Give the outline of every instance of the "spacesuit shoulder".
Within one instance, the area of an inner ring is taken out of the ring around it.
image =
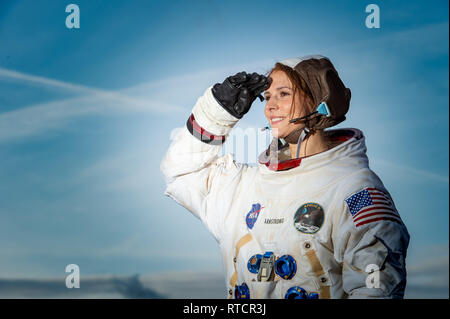
[[[343,179],[340,185],[340,189],[343,191],[341,197],[344,199],[361,190],[367,188],[380,188],[383,190],[387,191],[383,183],[376,173],[369,168],[365,167],[360,169],[357,171],[349,175],[348,178]]]

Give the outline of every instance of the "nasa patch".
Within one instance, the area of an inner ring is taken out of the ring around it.
[[[258,203],[257,204],[253,204],[251,209],[246,216],[246,223],[249,229],[252,229],[259,215],[259,214],[263,207]]]
[[[319,204],[315,203],[306,203],[299,207],[294,216],[294,225],[297,230],[304,233],[308,234],[312,234],[317,232],[321,227],[324,221],[324,210]]]

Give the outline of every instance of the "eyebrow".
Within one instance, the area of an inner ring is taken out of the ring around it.
[[[292,90],[292,88],[286,86],[282,86],[275,89],[278,90],[276,91],[286,88],[290,90]],[[271,94],[269,92],[265,91],[265,95],[266,93]]]

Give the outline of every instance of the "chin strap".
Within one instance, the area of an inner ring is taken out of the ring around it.
[[[299,158],[300,148],[301,148],[301,144],[306,137],[310,132],[310,128],[304,127],[294,131],[287,135],[284,139],[287,143],[292,144],[297,144],[296,158]]]
[[[299,158],[300,148],[301,150],[301,144],[305,138],[309,133],[310,132],[308,128],[305,127],[302,131],[299,137],[297,144],[296,158]]]

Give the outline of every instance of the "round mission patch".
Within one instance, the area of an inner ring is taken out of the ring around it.
[[[297,230],[303,233],[310,234],[316,233],[321,227],[324,221],[324,210],[319,204],[315,203],[305,203],[299,207],[294,216],[294,225]]]

